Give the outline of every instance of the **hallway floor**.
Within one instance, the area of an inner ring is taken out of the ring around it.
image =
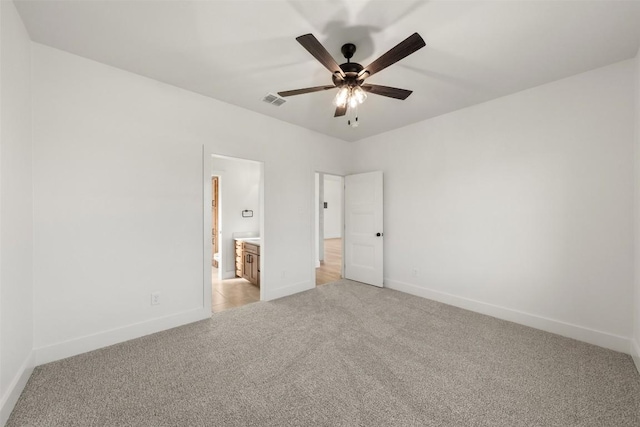
[[[325,254],[325,258],[320,267],[316,268],[316,286],[333,282],[340,280],[342,277],[341,273],[342,259],[342,238],[333,238],[331,239],[325,239],[324,244]]]

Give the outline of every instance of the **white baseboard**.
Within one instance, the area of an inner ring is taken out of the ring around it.
[[[263,300],[268,301],[284,297],[315,288],[315,285],[309,281],[304,281],[291,285],[271,290],[265,289]]]
[[[636,368],[639,374],[640,372],[640,344],[634,339],[632,340],[631,341],[631,355],[633,358]]]
[[[35,364],[35,356],[33,352],[31,352],[22,365],[16,374],[5,393],[1,398],[0,403],[0,426],[4,426],[8,419],[26,384],[33,371]]]
[[[227,271],[223,272],[222,276],[222,280],[232,279],[236,278],[236,271],[234,270],[230,270],[232,271]]]
[[[628,354],[630,347],[628,338],[592,329],[511,309],[457,296],[386,278],[384,282],[385,287],[447,304],[494,317],[531,327],[570,338]]]
[[[34,349],[36,365],[40,365],[94,350],[129,340],[176,327],[211,317],[211,311],[203,308],[199,308],[180,313],[153,319],[122,327],[85,336],[62,342]]]

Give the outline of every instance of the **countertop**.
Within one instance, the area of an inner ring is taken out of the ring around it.
[[[260,246],[261,242],[261,238],[257,237],[249,237],[245,238],[235,238],[235,241],[239,241],[249,243],[258,246]]]

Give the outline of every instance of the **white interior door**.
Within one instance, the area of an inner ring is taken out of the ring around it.
[[[345,177],[345,278],[381,287],[383,286],[383,175],[381,171],[351,175]]]

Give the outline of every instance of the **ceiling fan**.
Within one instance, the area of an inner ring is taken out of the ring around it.
[[[341,51],[347,62],[339,65],[317,39],[311,34],[305,34],[295,39],[324,66],[332,73],[333,85],[320,86],[277,92],[280,96],[285,97],[339,88],[339,90],[334,100],[336,107],[334,117],[344,116],[349,110],[350,116],[348,124],[355,127],[358,125],[357,108],[364,100],[367,92],[374,94],[402,100],[406,99],[413,91],[391,87],[364,83],[367,78],[397,62],[427,45],[418,33],[414,33],[374,61],[366,67],[350,61],[356,51],[356,46],[352,43],[343,44]]]

